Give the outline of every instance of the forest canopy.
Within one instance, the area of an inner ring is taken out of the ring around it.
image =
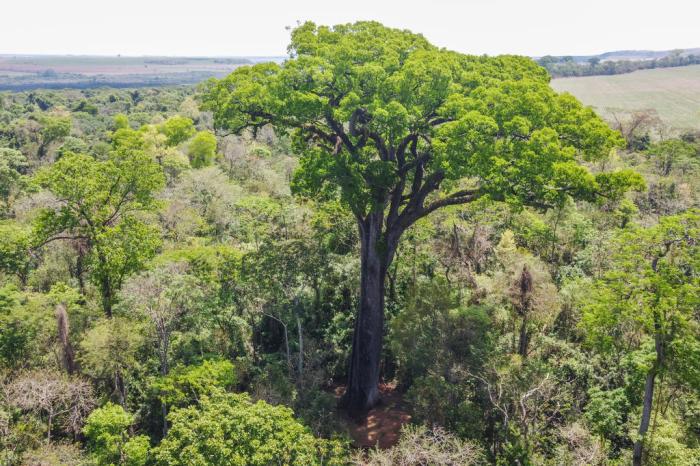
[[[568,94],[553,91],[547,71],[529,58],[514,56],[470,56],[435,47],[422,35],[370,21],[329,27],[304,22],[293,30],[287,61],[243,66],[227,77],[194,87],[63,90],[0,93],[0,464],[141,465],[177,464],[550,465],[662,464],[696,466],[700,450],[700,133],[667,127],[637,111],[608,122]]]

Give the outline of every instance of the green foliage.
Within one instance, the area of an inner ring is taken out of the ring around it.
[[[261,401],[252,403],[246,394],[220,394],[202,399],[199,406],[173,410],[169,416],[171,427],[166,437],[155,450],[156,464],[173,466],[180,465],[199,466],[236,465],[261,466],[273,463],[287,465],[344,464],[342,447],[334,442],[315,439],[308,430],[294,419],[290,409],[279,406],[273,406]]]
[[[547,55],[539,59],[538,63],[545,67],[553,77],[589,76],[600,75],[612,75],[629,73],[640,70],[685,66],[695,64],[700,64],[700,56],[693,54],[670,53],[662,57],[654,57],[650,59],[643,56],[643,51],[637,60],[626,58],[618,60],[605,59],[601,61],[601,56],[595,56],[584,62],[574,61],[572,57],[552,56]]]
[[[120,377],[129,381],[132,373],[138,369],[138,363],[137,356],[144,346],[144,336],[141,324],[132,322],[122,317],[114,317],[110,319],[104,318],[95,322],[89,330],[85,332],[79,344],[78,360],[84,373],[110,388],[115,377]]]
[[[72,124],[70,116],[65,116],[44,114],[40,116],[39,120],[42,126],[41,132],[43,139],[43,146],[45,147],[54,142],[69,135],[71,130]]]
[[[228,361],[206,360],[202,364],[175,368],[166,376],[157,379],[152,383],[151,387],[161,401],[169,406],[183,407],[194,403],[206,396],[210,396],[217,390],[224,390],[229,389],[236,385],[237,379],[233,364]]]
[[[113,126],[115,130],[128,129],[129,129],[130,126],[128,116],[123,114],[118,114],[113,117]]]
[[[30,250],[32,243],[31,231],[25,227],[12,221],[0,221],[0,270],[6,273],[16,275],[22,284],[26,283],[32,262]]]
[[[349,464],[611,464],[630,464],[649,376],[656,373],[651,420],[643,440],[645,464],[695,465],[700,443],[700,339],[698,319],[698,154],[700,133],[671,138],[650,111],[614,116],[627,145],[594,114],[571,97],[550,90],[579,85],[577,80],[548,81],[546,73],[527,58],[467,56],[434,47],[419,35],[366,22],[328,27],[302,24],[294,30],[288,61],[240,67],[227,78],[202,86],[0,92],[0,464]],[[372,211],[382,226],[376,251],[400,236],[386,278],[382,377],[398,385],[380,407],[389,416],[410,411],[412,421],[393,448],[350,452],[339,442],[316,439],[346,435],[348,419],[337,412],[336,390],[346,379],[357,314],[361,244],[357,218]],[[681,70],[650,72],[646,90],[686,73]],[[55,371],[70,353],[79,378]],[[603,92],[639,81],[631,75]],[[533,285],[522,293],[524,265]],[[215,138],[216,128],[239,134]],[[599,72],[604,62],[582,65]],[[675,86],[689,96],[693,86]],[[663,119],[686,115],[670,110]]]
[[[205,106],[213,111],[217,125],[238,132],[247,127],[258,128],[270,123],[279,131],[292,131],[294,150],[302,156],[293,186],[297,192],[313,195],[332,195],[339,187],[344,201],[358,216],[386,205],[391,190],[408,188],[414,178],[424,189],[413,194],[421,200],[438,187],[456,203],[482,195],[519,204],[558,205],[570,196],[592,200],[599,194],[619,196],[619,186],[638,181],[627,174],[593,174],[577,160],[601,160],[622,141],[594,113],[567,94],[559,95],[549,87],[547,72],[528,59],[517,57],[473,57],[435,48],[419,35],[369,22],[324,27],[308,22],[294,30],[289,48],[293,57],[282,65],[264,64],[239,68],[226,78],[211,85],[205,97]],[[449,193],[463,177],[481,181],[465,190]]]
[[[647,150],[647,154],[654,163],[659,173],[663,176],[668,176],[673,169],[682,169],[697,168],[698,165],[697,150],[692,144],[678,139],[668,139],[654,144]]]
[[[20,151],[13,149],[0,147],[0,200],[2,201],[0,214],[4,214],[11,205],[12,200],[22,191],[26,184],[26,178],[24,174],[28,166],[27,159]]]
[[[672,419],[661,419],[655,429],[654,435],[645,440],[645,447],[647,448],[646,461],[650,464],[662,466],[697,466],[700,455],[700,448],[692,448],[687,445],[687,441],[681,432],[679,424]]]
[[[38,183],[52,192],[61,202],[57,208],[47,208],[42,210],[35,223],[35,235],[39,246],[58,239],[84,242],[89,250],[89,260],[92,265],[92,278],[101,289],[104,310],[109,314],[115,293],[126,276],[142,267],[144,263],[154,255],[160,243],[158,228],[145,223],[134,214],[139,211],[151,210],[155,204],[154,194],[163,186],[164,177],[159,165],[140,151],[125,150],[122,145],[105,160],[100,162],[87,155],[71,154],[65,156],[48,168],[37,175]]]
[[[217,141],[215,135],[208,131],[200,131],[192,138],[188,145],[188,154],[192,167],[197,168],[205,167],[211,165],[216,155]]]
[[[413,381],[411,387],[406,394],[406,398],[410,403],[415,421],[426,424],[443,426],[461,437],[468,438],[477,438],[485,428],[480,410],[470,399],[469,386],[462,383],[455,383],[459,378],[459,374],[449,374],[452,380],[447,380],[441,376],[432,374],[419,377]]]
[[[195,131],[194,123],[188,118],[180,116],[174,116],[165,121],[159,128],[159,130],[166,138],[166,144],[169,146],[176,146],[185,141],[194,135],[196,130]]]
[[[19,311],[19,299],[21,296],[15,287],[10,285],[0,288],[0,326],[3,330],[0,334],[0,367],[11,368],[15,368],[20,366],[25,363],[31,351],[31,343],[35,335],[36,329],[24,317]]]
[[[57,158],[59,158],[70,153],[87,153],[89,150],[88,144],[83,140],[79,138],[67,136],[60,147],[57,152]]]
[[[396,359],[401,380],[409,384],[412,379],[426,374],[429,368],[437,369],[436,362],[441,362],[445,371],[454,362],[459,361],[464,364],[475,363],[482,358],[491,343],[488,334],[489,319],[484,310],[478,307],[464,308],[458,306],[446,283],[420,284],[408,293],[405,306],[390,322],[389,346]]]
[[[603,437],[612,438],[623,435],[627,414],[630,407],[623,388],[618,388],[613,390],[605,391],[597,387],[593,387],[589,392],[590,402],[587,404],[585,416],[590,425],[592,431]]]
[[[130,437],[127,430],[133,425],[135,418],[120,406],[108,402],[106,405],[93,411],[87,419],[83,432],[87,440],[88,449],[100,465],[110,466],[114,465],[137,466],[142,466],[147,463],[150,446],[148,438],[142,435]]]
[[[700,213],[692,211],[682,215],[663,218],[658,225],[647,229],[636,227],[621,232],[614,243],[613,266],[604,279],[597,284],[591,302],[584,315],[583,325],[588,332],[589,340],[604,347],[626,344],[633,331],[640,331],[647,335],[660,339],[667,348],[669,359],[679,358],[677,364],[685,358],[694,358],[697,354],[691,350],[693,338],[698,338],[698,328],[693,316],[700,294],[700,283],[697,272],[700,265],[700,247],[694,239],[700,237]]]

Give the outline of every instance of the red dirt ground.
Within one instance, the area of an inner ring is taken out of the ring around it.
[[[346,413],[341,415],[347,426],[348,432],[353,441],[354,447],[365,448],[372,448],[378,445],[382,449],[390,448],[397,443],[402,426],[410,421],[411,417],[407,405],[403,399],[403,395],[397,391],[395,386],[390,384],[380,384],[381,403],[367,413],[365,417],[359,420],[350,418]],[[340,398],[345,390],[345,386],[337,386],[334,391],[336,397]]]

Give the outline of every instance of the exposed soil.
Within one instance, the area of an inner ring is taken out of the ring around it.
[[[402,394],[397,391],[395,385],[389,384],[380,384],[381,400],[380,404],[371,410],[362,419],[353,419],[344,412],[340,414],[346,425],[354,446],[360,448],[372,448],[376,446],[382,449],[390,448],[398,442],[402,426],[410,421],[411,417],[407,404],[404,400]],[[345,391],[345,386],[339,386],[334,389],[335,396],[339,399]]]

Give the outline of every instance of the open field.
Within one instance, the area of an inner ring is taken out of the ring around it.
[[[700,128],[700,65],[682,67],[648,70],[612,76],[597,76],[553,79],[552,86],[557,90],[570,92],[586,104],[592,106],[604,116],[609,116],[612,109],[628,110],[655,109],[662,120],[674,128]]]
[[[225,76],[238,66],[269,60],[279,60],[275,57],[142,57],[98,56],[0,55],[0,90],[20,90],[45,87],[50,88],[77,88],[106,86],[117,87],[128,87],[186,84],[192,84],[213,77]]]

